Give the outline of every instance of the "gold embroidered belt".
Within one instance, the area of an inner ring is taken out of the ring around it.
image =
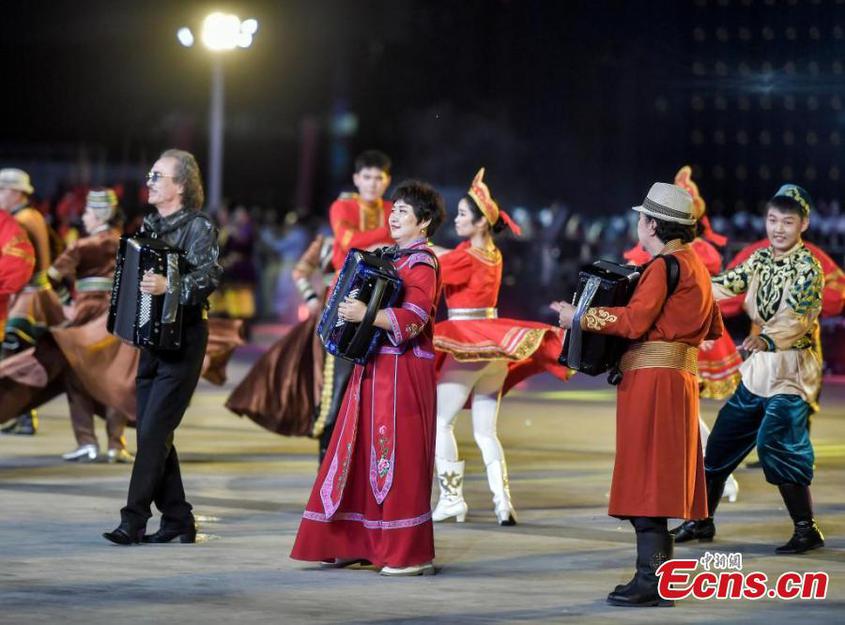
[[[620,363],[620,369],[623,373],[632,370],[646,368],[668,368],[686,371],[694,375],[698,374],[698,348],[679,342],[655,341],[644,342],[632,344],[622,357]]]
[[[489,319],[498,317],[497,308],[493,307],[494,308],[456,308],[448,310],[448,319],[451,320]]]

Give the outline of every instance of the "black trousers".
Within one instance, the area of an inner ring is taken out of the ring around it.
[[[129,487],[126,506],[121,511],[122,522],[130,525],[133,529],[144,527],[151,514],[151,503],[155,504],[162,514],[162,527],[183,527],[192,521],[191,505],[186,501],[174,439],[174,433],[184,415],[199,379],[208,338],[207,323],[201,319],[183,325],[183,341],[180,350],[166,351],[142,350],[136,379],[137,401],[137,450]]]

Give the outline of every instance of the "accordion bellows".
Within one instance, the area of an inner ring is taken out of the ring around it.
[[[183,253],[159,240],[125,235],[121,239],[117,255],[115,274],[107,327],[109,331],[123,340],[137,347],[166,350],[178,349],[181,345],[182,335],[182,307],[180,303],[181,279],[184,269]],[[140,283],[147,270],[167,277],[167,289],[164,294],[156,295],[140,293]]]
[[[377,254],[351,249],[347,255],[333,290],[328,300],[317,328],[318,336],[328,353],[363,365],[377,349],[384,338],[385,331],[372,325],[379,310],[393,305],[398,299],[403,284],[390,260]],[[348,295],[367,304],[367,311],[364,318],[360,323],[344,322],[338,318],[338,306]]]
[[[642,268],[637,266],[619,264],[603,260],[599,260],[590,265],[584,266],[579,274],[578,283],[574,304],[577,310],[576,319],[589,308],[598,306],[607,307],[624,306],[629,302],[641,274]],[[625,338],[583,331],[576,322],[566,334],[559,363],[592,376],[617,369],[619,361],[629,342]]]

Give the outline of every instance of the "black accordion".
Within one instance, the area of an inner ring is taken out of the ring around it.
[[[329,354],[363,365],[375,351],[383,339],[385,331],[373,325],[376,315],[380,309],[392,306],[400,295],[402,283],[390,259],[378,253],[370,253],[352,248],[348,254],[327,302],[317,329],[318,336]],[[346,322],[338,318],[338,305],[348,296],[368,304],[364,319],[359,323]]]
[[[577,312],[573,326],[566,334],[559,362],[575,370],[594,376],[609,371],[608,381],[612,384],[618,384],[622,377],[618,370],[618,363],[629,343],[628,339],[596,333],[582,331],[578,322],[583,314],[588,308],[596,306],[610,307],[623,306],[629,302],[642,272],[642,266],[622,265],[604,260],[600,260],[581,268],[574,303]]]
[[[180,301],[181,277],[184,271],[184,259],[182,251],[155,239],[124,235],[121,238],[116,260],[116,266],[107,326],[108,331],[125,341],[139,347],[163,350],[177,349],[181,346],[183,310]],[[166,276],[168,285],[167,291],[159,296],[140,293],[140,282],[147,271]]]

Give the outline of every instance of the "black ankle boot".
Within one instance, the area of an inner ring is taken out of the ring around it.
[[[662,527],[649,528],[649,531],[642,531],[641,527],[637,524],[637,569],[633,580],[627,584],[619,587],[609,594],[607,598],[608,603],[615,606],[630,607],[669,607],[674,605],[674,601],[662,599],[658,593],[658,579],[656,575],[656,571],[662,563],[672,558],[672,539],[665,527],[665,519],[662,519]]]
[[[106,532],[102,534],[103,537],[113,543],[120,545],[128,545],[141,543],[145,534],[145,528],[133,528],[127,523],[122,523],[116,529],[110,532]]]
[[[678,526],[670,531],[670,533],[674,539],[674,543],[678,544],[695,540],[702,542],[712,542],[715,535],[715,525],[712,518],[708,518],[700,521],[687,521]]]
[[[778,554],[798,554],[815,549],[819,548],[824,546],[824,538],[815,521],[800,521],[794,524],[794,533],[788,542],[774,550]]]
[[[185,544],[196,542],[197,530],[195,522],[192,520],[189,525],[180,527],[162,527],[155,533],[143,537],[142,542],[147,543],[168,543],[178,538],[179,542]]]
[[[780,484],[778,487],[784,502],[794,523],[794,534],[787,543],[777,548],[775,552],[779,554],[798,554],[824,546],[824,538],[813,517],[812,502],[809,486],[796,484]]]

